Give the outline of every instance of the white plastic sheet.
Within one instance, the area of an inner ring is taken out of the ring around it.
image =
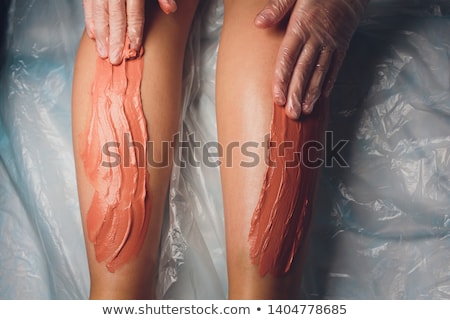
[[[349,168],[334,165],[323,169],[304,281],[301,290],[305,298],[360,299],[449,299],[450,295],[450,92],[450,1],[412,1],[374,0],[355,37],[332,97],[329,130],[333,132],[333,141],[349,140],[342,152]],[[0,299],[87,299],[89,279],[78,205],[71,139],[70,110],[72,71],[76,49],[83,26],[81,1],[59,0],[10,0],[5,27],[1,31],[0,80]],[[225,299],[227,290],[222,201],[218,168],[188,166],[173,170],[159,272],[158,296],[167,299]],[[214,101],[215,62],[223,12],[222,1],[208,1],[194,28],[189,47],[185,76],[185,96],[182,132],[186,140],[193,133],[198,142],[216,141]],[[182,159],[201,157],[197,147],[182,151]]]

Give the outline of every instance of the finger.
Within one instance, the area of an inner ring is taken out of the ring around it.
[[[275,25],[281,21],[287,14],[297,1],[295,0],[269,0],[268,4],[264,8],[263,10],[258,13],[255,19],[255,24],[257,27],[266,28],[271,27]]]
[[[164,13],[168,14],[173,13],[177,11],[177,5],[175,1],[173,0],[158,0],[161,8],[164,12]]]
[[[95,37],[94,27],[93,12],[93,1],[91,0],[83,0],[83,3],[85,18],[86,32],[89,38],[94,39]]]
[[[96,37],[97,51],[100,57],[104,58],[108,58],[109,47],[108,42],[109,44],[109,24],[108,1],[106,0],[94,0],[93,13],[93,17],[95,17],[94,24],[95,35]]]
[[[275,69],[275,75],[273,85],[273,93],[274,103],[280,105],[285,105],[288,88],[291,76],[296,63],[305,43],[306,36],[302,31],[297,22],[299,21],[296,17],[292,17],[286,32],[286,34],[283,39],[281,45],[276,62]]]
[[[312,76],[307,87],[307,91],[302,104],[302,113],[306,114],[310,114],[313,109],[315,104],[320,97],[322,93],[322,88],[324,81],[329,69],[331,61],[333,57],[334,50],[327,47],[323,47],[321,52],[316,64],[313,70]]]
[[[126,21],[127,17],[126,15],[125,0],[109,0],[109,29],[110,33],[109,52],[109,58],[111,63],[116,65],[122,61],[123,50],[124,46],[126,29]]]
[[[298,119],[302,112],[302,106],[301,102],[303,101],[305,91],[307,88],[307,84],[309,83],[320,53],[320,44],[316,41],[310,40],[305,45],[297,62],[290,82],[287,102],[286,107],[286,114],[293,119]]]
[[[145,15],[145,0],[128,0],[127,5],[127,21],[128,19],[127,30],[128,36],[130,43],[130,49],[134,51],[133,54],[139,54],[142,44],[143,38],[143,34]]]
[[[345,50],[340,50],[336,51],[330,64],[330,69],[327,75],[325,80],[323,93],[324,97],[329,97],[332,91],[333,87],[342,65],[345,58]]]

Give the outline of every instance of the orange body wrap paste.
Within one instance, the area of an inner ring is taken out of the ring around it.
[[[269,153],[268,165],[258,203],[253,215],[249,234],[250,254],[253,263],[258,265],[260,276],[270,273],[275,276],[280,276],[289,271],[296,252],[300,245],[305,241],[312,214],[312,206],[319,172],[319,168],[307,165],[313,160],[319,159],[319,148],[305,148],[307,141],[314,141],[320,144],[326,117],[326,107],[319,103],[314,112],[298,121],[291,120],[286,116],[284,107],[274,106],[270,132]]]
[[[147,194],[148,172],[146,167],[147,159],[146,151],[147,133],[147,126],[143,111],[140,90],[143,68],[143,60],[142,55],[135,59],[125,60],[118,66],[111,65],[109,61],[97,57],[94,83],[92,89],[92,115],[86,138],[87,144],[82,157],[87,175],[95,191],[90,207],[87,213],[87,228],[89,240],[94,244],[97,262],[105,262],[109,271],[113,272],[138,254],[142,246],[148,227],[150,211],[149,198]],[[120,161],[113,161],[108,155],[106,145],[115,146],[120,156]],[[137,143],[142,147],[136,148]],[[133,56],[131,51],[128,57]]]

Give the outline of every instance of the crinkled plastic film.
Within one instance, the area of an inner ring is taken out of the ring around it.
[[[330,163],[322,171],[304,280],[301,291],[306,299],[450,299],[450,209],[450,58],[450,1],[411,1],[373,0],[353,40],[332,96],[329,128],[333,133],[327,142],[333,145],[348,140],[341,153],[349,167]],[[11,1],[1,31],[0,64],[0,299],[85,299],[88,295],[89,279],[77,197],[70,125],[71,80],[76,50],[83,26],[81,1],[25,0]],[[158,296],[167,299],[225,299],[227,288],[222,200],[218,168],[201,165],[174,166],[162,240],[159,273]],[[215,66],[223,13],[222,1],[207,1],[194,24],[185,63],[182,137],[186,141],[194,139],[202,144],[216,140],[214,97]],[[202,148],[190,147],[177,150],[176,158],[191,163],[202,159]]]

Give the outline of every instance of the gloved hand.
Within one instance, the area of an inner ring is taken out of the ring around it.
[[[99,56],[105,59],[109,57],[111,64],[120,64],[123,58],[123,51],[125,43],[125,36],[128,35],[130,48],[133,54],[138,55],[141,49],[143,38],[143,34],[145,11],[145,0],[83,0],[86,28],[87,35],[92,39],[96,39],[97,51]],[[177,6],[174,0],[159,0],[160,7],[166,14],[177,11]]]
[[[302,113],[307,114],[311,113],[315,104],[321,95],[329,96],[353,34],[358,25],[369,0],[269,0],[268,5],[256,16],[255,25],[262,28],[272,27],[279,23],[291,12],[288,25],[278,54],[273,85],[273,91],[274,103],[285,106],[287,115],[291,118],[298,119]]]

